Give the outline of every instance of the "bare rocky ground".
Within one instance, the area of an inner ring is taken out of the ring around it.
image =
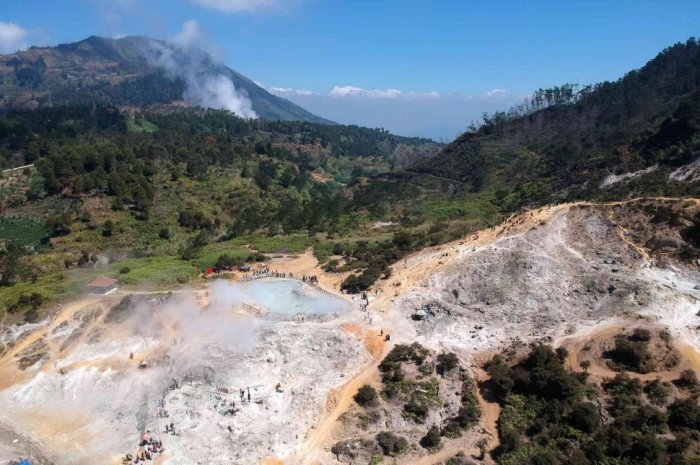
[[[700,281],[698,266],[686,260],[686,264],[663,257],[650,256],[644,243],[637,244],[611,217],[611,207],[576,205],[542,210],[522,215],[490,234],[500,236],[491,240],[475,239],[449,245],[410,259],[379,292],[400,289],[392,299],[378,293],[376,306],[397,329],[401,339],[418,340],[429,346],[452,348],[467,356],[485,351],[499,350],[513,343],[537,340],[555,340],[567,334],[614,319],[639,316],[664,322],[675,336],[696,339],[700,293],[695,287]],[[435,313],[419,321],[411,320],[411,314],[427,305]],[[415,277],[416,267],[428,270],[423,276]],[[649,218],[636,218],[645,225]]]
[[[242,464],[259,463],[268,456],[288,456],[301,446],[306,434],[325,407],[329,391],[345,383],[370,357],[356,337],[341,328],[342,318],[325,322],[270,321],[243,316],[236,310],[240,302],[219,285],[210,288],[207,308],[197,305],[194,295],[180,295],[161,298],[128,296],[121,302],[112,298],[66,308],[53,321],[25,333],[17,333],[3,360],[3,371],[11,377],[0,394],[0,419],[9,426],[0,432],[0,442],[9,454],[37,456],[40,449],[57,464],[84,464],[117,463],[126,452],[136,453],[140,436],[147,430],[162,440],[166,450],[155,463],[172,464]],[[174,423],[175,434],[164,434],[166,424]],[[148,368],[138,367],[145,359],[150,363]]]
[[[204,310],[192,293],[183,292],[164,300],[129,305],[119,314],[118,298],[87,299],[59,311],[53,320],[22,329],[4,327],[0,379],[0,445],[35,444],[56,464],[109,463],[117,463],[121,454],[134,451],[142,430],[159,431],[167,452],[155,462],[176,465],[200,463],[338,464],[331,447],[340,440],[351,438],[360,430],[352,397],[362,383],[378,384],[378,362],[394,344],[418,342],[434,352],[453,350],[472,377],[482,377],[481,362],[493,352],[539,340],[572,347],[570,364],[587,358],[583,345],[600,334],[643,325],[668,331],[682,356],[677,370],[699,361],[700,275],[690,240],[697,201],[658,200],[632,201],[601,206],[579,203],[545,208],[515,216],[502,225],[449,244],[419,252],[394,265],[390,279],[380,281],[370,294],[369,315],[359,311],[355,299],[349,312],[322,322],[266,321],[237,313],[232,302],[218,297],[214,289],[200,299],[220,303]],[[416,446],[386,463],[436,465],[462,451],[474,456],[478,440],[486,437],[493,445],[498,410],[481,398],[482,422],[434,454]],[[369,430],[410,428],[401,416],[386,406],[382,426],[370,425]],[[613,372],[602,363],[591,367],[593,375]],[[378,327],[392,335],[386,346],[379,342]],[[162,434],[164,424],[174,422],[176,435]],[[144,358],[153,362],[148,370],[136,367]],[[170,416],[158,418],[160,400]],[[246,388],[242,403],[239,388]]]

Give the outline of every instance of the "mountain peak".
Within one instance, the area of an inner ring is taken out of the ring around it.
[[[37,48],[0,57],[0,110],[14,108],[32,108],[63,104],[103,103],[121,106],[178,105],[185,104],[227,109],[243,117],[258,117],[270,120],[296,120],[323,123],[331,123],[286,100],[271,94],[251,80],[213,59],[204,51],[143,36],[128,36],[117,38],[91,36],[78,42],[59,45],[55,47]]]

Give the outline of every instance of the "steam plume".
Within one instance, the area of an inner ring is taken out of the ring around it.
[[[183,97],[186,101],[205,107],[228,110],[243,118],[258,118],[252,107],[252,103],[248,97],[236,89],[231,80],[214,60],[221,56],[220,49],[207,40],[205,35],[196,21],[188,21],[183,24],[181,32],[175,37],[174,44],[168,44],[157,41],[152,41],[146,54],[148,59],[156,66],[164,70],[170,77],[182,79],[185,83],[186,87]]]

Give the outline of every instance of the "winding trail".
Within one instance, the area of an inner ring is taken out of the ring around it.
[[[373,358],[373,362],[346,384],[336,393],[332,393],[329,397],[329,405],[331,409],[325,417],[309,433],[302,452],[301,465],[312,465],[323,464],[324,446],[328,443],[334,432],[338,418],[350,408],[353,402],[353,397],[362,385],[371,383],[379,373],[378,367],[384,356],[393,345],[389,343],[385,343],[379,329],[369,329],[365,334],[365,346]]]

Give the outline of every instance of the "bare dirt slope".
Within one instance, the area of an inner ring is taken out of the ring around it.
[[[514,342],[554,338],[613,318],[642,317],[665,322],[676,336],[695,338],[695,327],[700,321],[696,316],[700,291],[694,288],[700,277],[697,265],[677,261],[658,263],[646,248],[629,237],[626,230],[611,219],[611,210],[618,205],[599,206],[580,203],[541,209],[514,217],[499,227],[473,235],[464,240],[418,253],[396,265],[391,278],[379,285],[370,309],[379,313],[398,330],[397,337],[424,341],[428,345],[444,346],[475,354],[484,350],[494,350]],[[428,304],[435,315],[419,321],[412,321],[411,314]]]

